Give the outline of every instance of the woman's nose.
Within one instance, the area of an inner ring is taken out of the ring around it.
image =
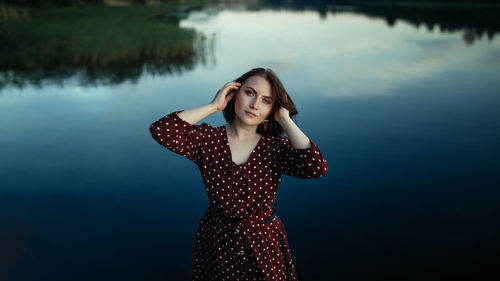
[[[253,108],[259,109],[260,105],[260,100],[257,98],[255,98],[252,102],[251,107],[252,105],[252,109]]]

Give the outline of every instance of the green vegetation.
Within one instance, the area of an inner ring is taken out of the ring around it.
[[[142,5],[136,6],[110,7],[101,5],[93,6],[75,6],[45,9],[30,9],[28,13],[2,6],[2,11],[6,11],[0,27],[0,89],[3,84],[15,84],[22,87],[27,81],[37,84],[44,78],[51,77],[58,80],[82,72],[88,81],[103,80],[107,82],[116,82],[139,77],[144,68],[153,72],[162,73],[190,69],[203,54],[199,54],[196,43],[204,39],[193,30],[179,28],[177,20],[167,16],[176,6],[169,4],[151,7]]]
[[[7,5],[1,4],[0,7],[0,23],[2,23],[10,21],[17,21],[21,20],[28,21],[30,17],[29,12],[29,8],[25,7]]]

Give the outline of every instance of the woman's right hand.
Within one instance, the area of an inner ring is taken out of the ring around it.
[[[211,103],[217,110],[218,111],[220,111],[224,109],[237,91],[241,85],[241,83],[235,82],[228,82],[219,90]]]

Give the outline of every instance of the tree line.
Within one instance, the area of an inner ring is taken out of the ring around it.
[[[23,6],[40,7],[53,5],[60,6],[74,6],[90,4],[92,5],[99,4],[105,4],[107,0],[0,0],[0,4],[2,2],[6,4]],[[145,4],[148,0],[123,0],[121,1],[119,0],[115,2],[127,2],[133,4]],[[159,0],[162,2],[171,2],[177,0]]]
[[[262,4],[288,4],[292,3],[297,4],[306,3],[314,5],[315,4],[333,4],[337,5],[348,4],[365,4],[374,3],[393,4],[410,3],[435,4],[440,3],[455,4],[478,4],[482,3],[487,4],[500,4],[500,0],[482,0],[478,1],[468,0],[440,0],[436,1],[424,0],[410,0],[406,1],[394,0],[367,0],[363,1],[357,0],[296,0],[292,1],[288,0],[262,0]],[[1,2],[13,5],[17,5],[37,7],[49,5],[68,6],[92,4],[105,4],[107,0],[0,0]],[[145,4],[148,0],[118,0],[115,2],[127,2],[133,4]],[[178,0],[158,0],[161,2],[178,2]],[[215,2],[208,0],[200,0],[196,2]]]

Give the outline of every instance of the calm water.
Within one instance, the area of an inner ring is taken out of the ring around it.
[[[117,67],[94,76],[76,64],[69,72],[17,72],[16,64],[4,71],[0,96],[0,280],[188,280],[198,222],[209,204],[196,165],[156,144],[149,134],[149,124],[175,110],[191,108],[210,102],[218,88],[256,65],[272,68],[278,74],[299,108],[298,125],[321,149],[329,164],[329,173],[318,181],[283,177],[275,207],[286,228],[293,257],[304,280],[498,280],[500,193],[500,47],[498,23],[481,19],[500,15],[499,9],[437,7],[345,6],[263,6],[255,5],[209,6],[178,10],[176,23],[182,29],[193,29],[202,39],[193,43],[195,59],[180,59],[162,69],[137,64],[116,80]],[[222,113],[205,119],[214,126],[223,124]],[[13,73],[20,73],[21,84],[5,78]],[[57,69],[68,69],[64,61],[55,63]]]

